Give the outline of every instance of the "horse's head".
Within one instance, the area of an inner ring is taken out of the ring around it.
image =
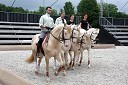
[[[72,32],[71,27],[70,25],[64,25],[64,28],[63,26],[62,30],[60,34],[60,38],[62,42],[62,44],[63,42],[66,47],[68,47],[68,45],[69,45]]]
[[[98,35],[100,30],[98,29],[100,28],[91,28],[86,32],[91,36],[89,37],[93,40],[95,40]]]
[[[79,43],[82,47],[86,47],[86,45],[89,40],[88,39],[88,35],[86,30],[82,29],[80,29],[80,34]],[[89,38],[90,38],[90,37],[89,36]]]
[[[78,40],[80,36],[80,30],[78,26],[76,25],[72,25],[71,28],[72,30],[71,41],[74,43],[78,42]]]

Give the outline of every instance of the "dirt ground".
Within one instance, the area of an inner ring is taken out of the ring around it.
[[[92,48],[90,57],[91,59],[91,66],[92,67],[88,68],[87,63],[87,53],[88,52],[84,51],[84,57],[83,62],[81,66],[76,65],[74,70],[68,70],[66,76],[63,76],[63,74],[61,71],[60,75],[56,76],[54,74],[55,71],[53,69],[53,58],[50,59],[50,76],[51,80],[50,85],[128,85],[128,46],[116,46],[116,48],[100,49],[93,49]],[[29,50],[20,50],[16,51],[0,51],[0,67],[1,67],[27,80],[35,85],[43,85],[47,84],[45,77],[45,63],[44,59],[42,60],[41,67],[40,76],[35,75],[34,72],[34,67],[35,67],[34,63],[30,64],[28,64],[25,62],[24,61],[31,53],[31,51]],[[57,64],[58,66],[58,63]]]

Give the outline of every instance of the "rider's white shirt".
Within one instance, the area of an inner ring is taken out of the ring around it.
[[[58,17],[55,22],[55,25],[62,24],[63,24],[62,19],[61,17]],[[64,18],[64,23],[67,23],[65,19]]]
[[[54,21],[52,17],[50,17],[50,15],[46,13],[45,15],[42,15],[39,21],[39,28],[42,24],[43,25],[53,28],[54,26]],[[47,31],[47,29],[45,28],[41,28],[42,31]]]

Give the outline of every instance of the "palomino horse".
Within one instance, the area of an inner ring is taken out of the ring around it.
[[[61,53],[62,59],[64,62],[66,67],[67,65],[68,67],[68,54],[71,48],[72,43],[77,43],[77,39],[79,38],[80,32],[78,27],[76,26],[78,25],[73,25],[71,26],[72,32],[71,39],[69,40],[65,40],[69,43],[68,44],[67,46],[62,43],[61,46],[61,50],[62,48]],[[56,67],[56,59],[54,59],[54,70]],[[71,58],[72,60],[72,57]]]
[[[94,41],[98,35],[99,31],[99,29],[97,28],[91,28],[87,31],[86,31],[82,29],[79,31],[84,34],[84,43],[80,43],[81,46],[79,47],[81,47],[79,53],[80,51],[81,58],[80,56],[79,67],[81,65],[83,57],[83,52],[86,48],[87,49],[88,55],[88,67],[90,67],[90,52],[92,41]],[[78,57],[78,59],[79,59],[79,58]]]
[[[83,57],[83,52],[86,48],[88,52],[88,67],[90,67],[90,52],[92,40],[95,40],[99,32],[99,29],[91,28],[87,31],[83,29],[80,29],[80,38],[79,38],[77,43],[71,44],[73,45],[71,51],[75,52],[74,53],[74,54],[73,62],[71,58],[70,60],[69,66],[71,67],[68,67],[74,69],[75,61],[76,63],[75,59],[78,58],[77,62],[79,59],[79,55],[81,55],[79,63],[79,67],[81,65]],[[69,56],[72,57],[72,55]]]
[[[67,25],[64,26],[63,24],[60,24],[56,26],[50,33],[49,39],[47,43],[45,44],[44,44],[43,48],[45,56],[46,68],[46,77],[47,81],[50,81],[49,74],[49,60],[51,57],[55,57],[60,64],[59,68],[56,70],[55,75],[57,76],[62,69],[65,69],[65,67],[61,58],[61,53],[60,55],[61,49],[61,44],[64,39],[69,39],[71,35],[71,26]],[[26,60],[28,63],[32,63],[35,59],[36,65],[36,69],[39,67],[37,67],[40,63],[37,64],[37,58],[36,54],[37,50],[36,51],[37,47],[36,44],[38,41],[39,34],[37,34],[37,36],[36,34],[32,40],[32,53],[30,57]],[[66,34],[65,35],[65,36],[62,35]],[[69,36],[66,36],[67,35]]]

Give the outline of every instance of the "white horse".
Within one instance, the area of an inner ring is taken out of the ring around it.
[[[72,39],[71,37],[72,40],[71,47],[69,52],[70,58],[69,66],[68,69],[73,68],[71,69],[75,69],[73,67],[75,63],[76,62],[72,62],[76,60],[74,59],[78,56],[80,47],[78,43],[79,43],[80,37],[80,27],[79,26],[75,26],[74,30],[72,32]],[[72,58],[72,57],[74,53],[74,58]]]
[[[81,65],[83,57],[83,51],[86,49],[88,53],[88,67],[90,67],[90,52],[92,41],[94,41],[98,35],[99,33],[99,29],[97,28],[91,28],[87,31],[86,31],[82,29],[80,31],[83,35],[84,33],[84,43],[80,43],[81,47],[79,52],[81,53],[78,55],[82,55],[80,56],[79,67]],[[78,57],[78,59],[79,59],[79,58]]]
[[[69,51],[71,48],[72,43],[77,43],[77,40],[79,38],[79,35],[80,35],[80,31],[79,31],[79,28],[77,27],[77,25],[72,25],[71,28],[72,29],[72,34],[70,40],[67,40],[66,38],[65,42],[68,42],[68,45],[66,46],[66,45],[64,45],[64,43],[61,44],[61,56],[62,56],[62,60],[64,61],[66,67],[68,67],[68,53],[69,53]],[[54,69],[56,69],[56,59],[54,59]],[[63,41],[64,42],[64,41]]]
[[[63,40],[63,39],[67,39],[70,38],[71,34],[71,26],[67,25],[65,26],[62,24],[60,24],[56,26],[50,33],[49,39],[47,43],[44,44],[43,48],[45,57],[46,67],[46,77],[47,81],[50,81],[49,74],[49,60],[51,57],[55,57],[59,63],[60,65],[58,69],[56,70],[55,75],[57,76],[62,69],[65,69],[65,66],[62,60],[61,55],[61,44]],[[36,68],[35,72],[38,72],[38,68],[39,68],[42,57],[40,58],[38,64],[37,62],[37,58],[36,54],[37,52],[37,48],[36,43],[37,43],[39,39],[38,40],[39,34],[37,34],[37,36],[36,34],[32,40],[32,53],[30,57],[26,60],[28,63],[32,63],[35,59],[35,64]],[[65,35],[65,36],[62,35],[66,34]],[[43,57],[43,54],[42,55]]]

